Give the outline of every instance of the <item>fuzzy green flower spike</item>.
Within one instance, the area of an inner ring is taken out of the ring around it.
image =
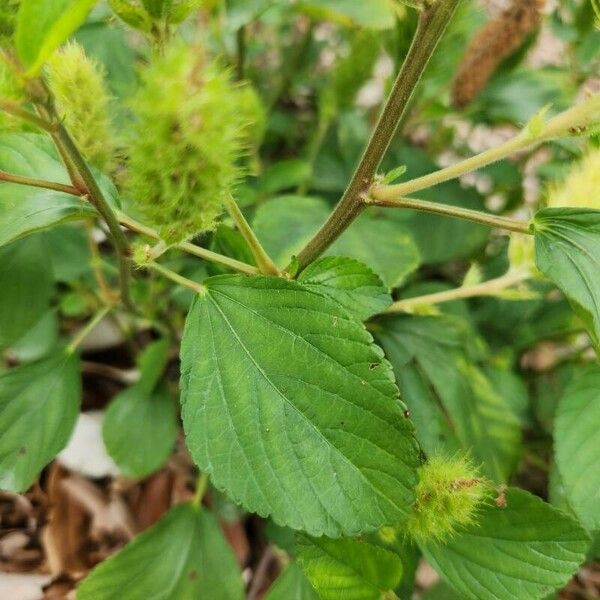
[[[446,540],[459,528],[473,523],[476,519],[478,507],[482,501],[486,487],[485,481],[479,477],[476,470],[464,456],[433,456],[419,470],[420,479],[416,489],[416,508],[407,523],[407,532],[416,542],[441,541]]]
[[[176,243],[214,228],[221,213],[223,195],[231,190],[242,174],[238,162],[247,145],[248,111],[240,109],[244,88],[232,83],[229,72],[207,57],[200,48],[177,44],[168,49],[164,56],[156,58],[143,75],[143,86],[131,103],[136,119],[130,132],[130,159],[126,187],[128,193],[149,222],[158,228],[163,239],[169,243]]]
[[[85,158],[100,169],[109,169],[114,155],[115,142],[111,128],[109,109],[110,98],[105,85],[103,69],[99,63],[86,55],[82,47],[75,43],[70,43],[54,53],[49,61],[47,73],[49,86],[55,99],[58,114],[63,118],[66,126],[78,145]]]

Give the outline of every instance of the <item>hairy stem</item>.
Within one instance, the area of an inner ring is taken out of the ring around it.
[[[297,271],[300,271],[317,258],[330,246],[361,213],[365,207],[362,197],[369,189],[385,153],[396,131],[398,124],[406,109],[412,95],[457,5],[460,0],[436,0],[431,7],[422,10],[417,29],[410,48],[385,106],[354,174],[340,201],[325,223],[297,256]]]
[[[188,288],[199,294],[204,293],[206,290],[205,286],[182,276],[174,271],[173,271],[154,261],[147,262],[142,267],[153,270],[170,280],[178,284]]]
[[[211,262],[225,266],[239,272],[249,275],[261,274],[258,268],[243,262],[214,252],[188,242],[183,242],[172,246],[182,251]],[[161,241],[160,235],[155,230],[136,221],[123,213],[119,213],[118,216],[121,224],[128,229],[146,236],[155,240]]]
[[[0,181],[2,181],[40,188],[48,189],[77,196],[81,196],[81,194],[74,186],[23,176],[17,175],[0,170]]]
[[[531,234],[529,223],[476,210],[461,208],[461,207],[422,200],[410,198],[403,198],[391,200],[375,200],[369,198],[365,201],[369,204],[391,208],[405,208],[434,213],[467,220],[478,223],[519,233]]]
[[[436,304],[462,299],[480,296],[487,296],[494,295],[503,290],[512,287],[529,279],[531,276],[530,272],[525,270],[510,271],[500,277],[477,284],[411,298],[396,301],[391,306],[386,309],[385,313],[409,312],[418,306]]]
[[[19,103],[11,100],[0,99],[0,110],[1,110],[16,117],[29,122],[46,131],[51,132],[55,131],[55,125],[51,122],[22,107]]]
[[[279,271],[269,256],[264,249],[239,208],[237,204],[231,195],[227,194],[224,200],[226,208],[252,253],[261,272],[266,274],[279,275]]]

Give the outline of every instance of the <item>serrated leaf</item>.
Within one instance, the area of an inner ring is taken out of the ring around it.
[[[235,558],[212,514],[188,504],[181,504],[171,509],[157,524],[136,537],[120,551],[97,566],[82,583],[76,592],[78,600],[195,600],[241,600],[243,596],[243,584]]]
[[[417,247],[408,234],[393,222],[366,214],[360,217],[333,245],[326,254],[352,257],[365,263],[379,275],[386,286],[391,288],[397,285],[410,273],[418,267],[420,259]],[[279,267],[284,268],[311,238],[327,218],[330,209],[324,201],[317,198],[297,196],[282,196],[268,201],[261,205],[254,215],[253,228],[267,251]]]
[[[36,74],[53,51],[64,42],[85,20],[89,12],[97,0],[21,0],[17,21],[15,36],[16,47],[20,58],[28,69],[28,74]]]
[[[236,275],[215,277],[205,280],[206,292],[197,296],[187,317],[181,348],[182,414],[187,444],[196,463],[211,475],[214,484],[248,509],[263,515],[271,515],[277,523],[318,535],[336,536],[369,530],[405,519],[413,501],[418,459],[412,424],[405,417],[389,365],[365,328],[331,300],[306,289],[296,282],[264,276],[250,278]]]
[[[600,351],[600,210],[570,208],[546,208],[537,212],[533,221],[535,236],[536,266],[561,289],[577,313],[582,319],[591,337],[597,352]]]
[[[177,417],[173,400],[166,386],[159,385],[154,391],[149,391],[147,387],[138,383],[118,394],[111,402],[104,416],[102,433],[105,445],[110,455],[125,475],[135,478],[143,478],[160,468],[169,456],[175,444],[177,432]]]
[[[3,182],[0,188],[0,247],[22,237],[67,221],[95,216],[96,212],[89,203],[73,195],[46,189]],[[0,169],[14,174],[66,184],[70,183],[66,170],[49,138],[38,134],[14,134],[8,133],[0,135]],[[119,201],[116,189],[107,177],[94,170],[98,182],[105,194],[108,201],[114,206],[119,207]]]
[[[493,481],[505,481],[514,466],[520,451],[520,424],[510,407],[496,391],[474,361],[473,334],[464,322],[454,316],[399,316],[380,321],[376,336],[390,358],[410,409],[416,413],[421,437],[431,449],[442,443],[447,451],[456,450],[456,441],[482,465],[482,472]],[[436,402],[442,410],[439,417],[428,422],[426,415],[434,410]],[[404,372],[408,365],[413,365],[411,374]]]
[[[322,600],[337,600],[343,597],[350,597],[354,600],[380,600],[398,585],[402,576],[402,564],[398,555],[381,547],[359,540],[346,538],[334,540],[323,537],[319,538],[312,538],[300,535],[297,540],[298,561],[313,586]]]
[[[371,316],[385,310],[392,302],[391,297],[380,278],[368,267],[359,261],[346,257],[324,257],[309,265],[300,275],[298,279],[304,286],[316,292],[329,296],[340,304],[352,315],[361,320],[365,320]]]
[[[265,597],[265,600],[319,600],[319,596],[310,583],[300,568],[297,563],[291,563],[274,583]]]
[[[492,501],[482,509],[477,523],[458,533],[446,543],[429,544],[422,547],[425,557],[441,576],[459,592],[462,598],[476,600],[534,600],[543,598],[552,591],[564,585],[583,562],[590,539],[578,523],[564,513],[525,491],[510,488],[506,493],[506,508],[500,508]]]
[[[50,258],[43,240],[38,236],[28,239],[20,240],[0,249],[0,288],[1,292],[0,313],[0,348],[10,345],[24,336],[41,318],[48,311],[54,288]]]
[[[0,375],[0,489],[21,492],[27,489],[42,470],[67,443],[77,418],[81,392],[81,387],[78,357],[61,351],[41,361],[12,369]]]
[[[595,365],[589,367],[583,374],[573,379],[565,391],[559,403],[554,428],[555,452],[556,460],[566,496],[572,509],[588,530],[600,529],[600,451],[600,367]]]

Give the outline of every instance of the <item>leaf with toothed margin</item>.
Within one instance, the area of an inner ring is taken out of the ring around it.
[[[361,320],[365,320],[371,316],[385,310],[391,304],[392,299],[381,280],[369,267],[357,260],[346,257],[322,257],[308,266],[300,275],[298,279],[305,287],[330,297],[347,309],[350,314]]]
[[[536,266],[560,288],[584,323],[595,347],[597,354],[600,349],[600,210],[573,208],[547,208],[537,212],[532,223],[535,239]]]
[[[205,280],[206,291],[195,298],[186,321],[181,350],[182,417],[188,446],[199,468],[209,473],[214,484],[251,511],[272,516],[277,523],[318,535],[351,535],[405,520],[413,504],[418,452],[412,424],[405,416],[391,368],[363,325],[332,300],[315,293],[295,282],[267,276],[247,277],[234,275],[213,277]]]
[[[425,544],[422,549],[427,560],[443,578],[456,589],[465,600],[533,600],[546,598],[549,593],[565,584],[584,560],[590,541],[585,531],[574,519],[540,499],[522,490],[511,488],[506,491],[505,506],[497,506],[493,500],[483,507],[476,522],[453,536],[448,542]]]

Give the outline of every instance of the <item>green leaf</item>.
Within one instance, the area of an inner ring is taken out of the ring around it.
[[[30,75],[37,73],[51,53],[64,42],[85,20],[96,0],[21,0],[15,35],[15,40],[18,53]]]
[[[473,333],[465,323],[456,317],[444,315],[434,317],[400,316],[380,321],[376,335],[390,359],[410,410],[415,413],[419,436],[430,449],[437,449],[441,443],[448,452],[456,449],[455,437],[463,448],[482,464],[482,473],[495,481],[505,481],[515,465],[520,449],[520,424],[507,402],[499,395],[474,361],[476,350],[473,346]]]
[[[21,240],[0,249],[0,288],[1,292],[0,313],[0,348],[12,344],[24,336],[43,316],[48,311],[54,287],[50,258],[43,240],[38,236],[32,238]]]
[[[89,203],[69,194],[45,189],[3,182],[0,188],[0,247],[22,237],[66,221],[94,216],[95,212]],[[49,139],[37,134],[1,134],[0,139],[0,169],[14,174],[68,184],[69,180],[68,175]]]
[[[271,195],[278,192],[296,187],[309,179],[311,175],[311,167],[309,163],[303,160],[297,159],[290,159],[277,162],[267,168],[262,175],[260,181],[260,191],[266,195]]]
[[[291,563],[272,585],[264,600],[319,600],[319,596],[310,583],[300,568],[297,563]]]
[[[104,416],[102,433],[105,445],[110,455],[125,475],[134,478],[143,478],[160,468],[169,456],[175,444],[177,432],[177,417],[174,404],[168,389],[163,385],[151,392],[143,385],[139,383],[118,394],[111,402]]]
[[[248,509],[264,516],[271,515],[277,523],[318,535],[353,534],[405,519],[414,499],[418,453],[411,423],[405,417],[389,365],[365,329],[333,301],[306,289],[296,282],[266,276],[251,277],[219,276],[205,280],[206,292],[196,297],[187,318],[181,348],[182,414],[187,444],[196,463],[211,475],[214,484]]]
[[[359,26],[376,29],[389,29],[393,27],[395,22],[395,12],[393,3],[388,0],[371,0],[367,2],[356,2],[345,0],[311,0],[299,2],[299,8],[315,18],[331,20],[346,26]]]
[[[555,448],[557,465],[568,501],[574,512],[587,529],[592,530],[600,529],[600,452],[600,367],[595,365],[589,367],[583,374],[575,378],[564,392],[559,404],[554,429]]]
[[[30,328],[24,336],[11,345],[10,353],[11,357],[15,357],[18,362],[32,362],[40,359],[49,354],[56,345],[58,341],[59,331],[59,325],[55,310],[51,309],[38,321]]]
[[[378,274],[387,287],[394,287],[419,266],[419,253],[414,243],[408,234],[394,222],[381,218],[375,218],[368,214],[363,214],[330,248],[328,254],[355,258],[366,264]],[[282,196],[268,201],[261,205],[256,212],[253,223],[253,227],[262,244],[278,266],[285,267],[310,239],[323,223],[329,214],[330,208],[324,201],[317,198],[297,196]]]
[[[551,591],[564,585],[583,562],[589,542],[588,536],[578,523],[564,513],[525,491],[510,488],[506,494],[506,508],[500,508],[492,501],[482,509],[477,523],[458,533],[445,544],[430,544],[422,547],[425,557],[441,576],[459,592],[461,598],[476,600],[533,600],[546,597]]]
[[[140,370],[140,379],[139,383],[140,387],[150,393],[155,387],[157,383],[162,377],[165,369],[168,363],[169,356],[170,342],[166,337],[151,343],[145,347],[138,359],[138,366]]]
[[[243,596],[243,584],[235,558],[222,533],[214,516],[203,509],[196,508],[189,504],[181,504],[171,509],[157,524],[136,537],[120,551],[103,562],[93,570],[78,588],[77,600],[212,600],[241,600]]]
[[[304,286],[316,292],[330,297],[338,302],[352,315],[361,320],[365,320],[371,316],[384,310],[393,302],[390,296],[379,277],[368,267],[359,261],[345,257],[324,257],[309,265],[300,275],[298,279]]]
[[[0,489],[21,492],[27,489],[42,470],[67,443],[77,418],[81,392],[78,357],[61,351],[42,361],[11,369],[0,376]]]
[[[600,350],[600,210],[569,208],[547,208],[537,212],[533,221],[537,267],[561,289],[584,322],[597,351]]]
[[[379,600],[385,597],[385,593],[394,589],[399,583],[402,576],[402,564],[398,555],[381,547],[359,540],[346,538],[334,540],[323,537],[319,538],[310,538],[306,536],[299,536],[297,543],[298,560],[312,585],[322,600],[337,600],[344,597],[350,597],[354,600]]]

